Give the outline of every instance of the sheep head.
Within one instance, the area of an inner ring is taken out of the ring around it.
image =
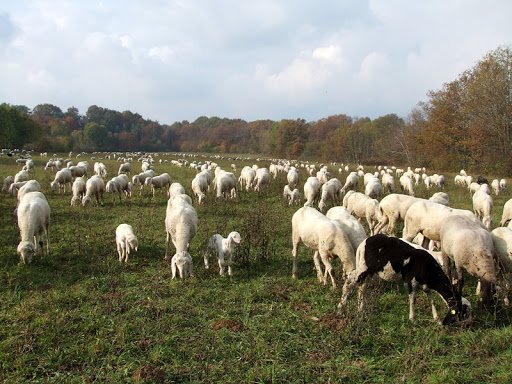
[[[191,255],[186,251],[182,251],[177,253],[172,257],[171,261],[172,279],[176,278],[176,272],[178,272],[180,278],[185,278],[189,276],[193,276],[193,267]]]
[[[18,246],[17,248],[17,252],[20,256],[22,264],[30,264],[35,253],[35,245],[32,243],[28,241],[21,241]]]

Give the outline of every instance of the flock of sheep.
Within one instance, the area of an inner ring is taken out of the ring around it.
[[[362,166],[351,172],[348,166],[338,168],[338,173],[348,172],[344,183],[332,175],[326,166],[280,160],[272,162],[269,167],[244,166],[236,179],[236,165],[228,172],[212,161],[192,162],[182,159],[169,162],[175,166],[188,166],[198,170],[190,185],[197,204],[207,204],[213,188],[216,199],[235,200],[240,190],[257,193],[276,180],[280,173],[286,174],[286,183],[283,187],[283,197],[291,207],[306,201],[292,216],[292,276],[296,279],[298,247],[301,243],[314,250],[313,259],[319,282],[337,287],[338,279],[343,278],[343,289],[337,312],[342,313],[355,287],[359,288],[358,309],[363,310],[367,277],[377,274],[384,280],[402,279],[408,288],[410,299],[409,319],[414,320],[414,306],[417,288],[436,291],[443,298],[450,311],[441,321],[432,300],[433,317],[440,323],[446,324],[457,321],[466,321],[471,315],[471,304],[462,295],[465,272],[479,279],[479,294],[484,307],[493,310],[498,289],[501,293],[508,285],[508,277],[512,269],[512,229],[504,227],[512,218],[512,199],[505,204],[500,226],[491,232],[492,192],[497,195],[508,186],[505,179],[489,182],[481,177],[476,181],[462,169],[453,182],[472,193],[473,211],[451,208],[448,194],[443,191],[446,181],[443,175],[428,175],[424,168],[402,170],[394,167],[378,167],[370,173]],[[95,162],[92,176],[86,179],[90,167],[86,160],[74,165],[71,160],[49,160],[44,170],[54,169],[56,175],[50,186],[54,194],[72,190],[71,205],[103,205],[103,193],[110,193],[121,202],[131,197],[133,187],[139,186],[139,194],[147,187],[155,194],[158,189],[166,190],[168,198],[165,220],[167,238],[165,258],[171,262],[172,278],[193,276],[193,262],[188,248],[197,231],[198,218],[193,201],[179,182],[172,183],[169,173],[155,174],[153,157],[148,156],[139,157],[141,172],[129,178],[133,163],[121,157],[118,174],[107,181],[107,167],[101,162]],[[29,177],[35,165],[30,158],[17,160],[24,167],[14,176],[5,176],[3,190],[17,197],[18,203],[16,211],[21,240],[17,248],[21,262],[28,264],[39,249],[50,252],[49,227],[51,210],[38,182]],[[204,259],[205,268],[209,268],[208,253],[217,255],[220,275],[232,275],[234,247],[243,240],[238,232],[232,232],[225,238],[219,234],[211,236]],[[116,228],[116,243],[120,262],[127,262],[130,252],[138,250],[137,238],[129,224],[123,223]],[[427,191],[438,189],[429,199],[415,197],[415,190],[421,183]],[[336,273],[332,263],[337,257],[341,263],[341,277]],[[398,222],[403,222],[402,238],[396,238]],[[303,197],[299,189],[301,173],[307,177],[303,184]],[[363,220],[368,224],[368,234],[362,224]],[[364,193],[356,191],[363,184]],[[394,180],[398,178],[399,194]]]

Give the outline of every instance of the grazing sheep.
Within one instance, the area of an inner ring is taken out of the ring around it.
[[[50,185],[53,192],[65,193],[66,191],[66,185],[69,185],[71,188],[72,179],[73,179],[71,171],[67,168],[64,168],[56,172],[54,180],[52,181]]]
[[[21,263],[29,264],[39,247],[43,252],[43,236],[46,236],[47,250],[48,255],[50,252],[49,226],[50,222],[50,208],[44,194],[40,192],[27,192],[22,198],[17,209],[17,219],[21,240],[17,248],[17,252],[20,257]]]
[[[340,192],[342,194],[346,193],[349,190],[356,190],[358,185],[359,177],[357,173],[356,172],[352,172],[347,175],[345,183]]]
[[[323,212],[326,207],[329,203],[335,205],[339,203],[341,186],[341,182],[336,178],[332,178],[323,184],[321,188],[321,193],[320,200],[318,206],[320,211]]]
[[[216,197],[219,198],[229,199],[230,198],[236,198],[236,180],[234,174],[230,172],[220,171],[216,177],[216,181],[215,185],[216,191]]]
[[[73,178],[86,176],[87,174],[87,169],[86,167],[77,165],[78,166],[71,166],[67,168],[70,170],[72,177]]]
[[[401,176],[399,180],[401,188],[401,190],[411,196],[414,196],[414,191],[412,179],[407,175],[405,174]]]
[[[95,162],[93,167],[94,171],[95,174],[105,178],[107,177],[107,170],[105,164],[101,162]]]
[[[500,190],[503,190],[507,189],[507,183],[506,179],[501,178],[499,182]]]
[[[466,185],[465,176],[461,175],[457,175],[454,177],[454,181],[457,186],[464,186]]]
[[[113,193],[113,201],[115,204],[115,194],[117,193],[119,198],[119,202],[121,203],[123,194],[125,195],[125,199],[131,197],[131,187],[132,185],[129,180],[127,174],[121,174],[114,177],[106,183],[105,190],[109,193]]]
[[[170,242],[172,241],[176,251],[171,260],[172,280],[176,277],[177,271],[181,279],[189,276],[193,276],[193,267],[192,258],[188,251],[189,246],[197,231],[197,226],[198,220],[196,211],[188,201],[180,196],[183,195],[177,195],[168,201],[165,220],[166,234],[166,248],[165,259],[168,260],[170,256],[169,252]]]
[[[229,233],[228,238],[223,238],[220,234],[216,234],[211,237],[208,242],[208,251],[204,255],[204,260],[205,268],[209,270],[209,253],[216,254],[218,259],[219,267],[219,272],[221,276],[225,276],[225,267],[228,266],[228,275],[232,277],[232,258],[235,246],[241,243],[241,237],[239,233],[235,231]]]
[[[185,189],[181,183],[177,182],[173,182],[170,186],[168,190],[169,200],[178,195],[186,194],[186,193]],[[192,202],[189,203],[192,204]]]
[[[508,294],[511,288],[512,278],[512,229],[505,227],[498,227],[491,232],[494,246],[501,279],[503,280],[505,291],[504,297],[505,305],[509,306]]]
[[[349,191],[345,196],[343,200],[343,206],[352,214],[361,219],[366,219],[371,233],[375,230],[377,224],[381,218],[381,213],[379,209],[379,205],[378,201],[369,197],[362,193],[353,191]]]
[[[304,185],[304,196],[306,200],[304,204],[304,206],[312,207],[314,203],[317,199],[318,198],[321,187],[321,186],[320,182],[316,176],[312,176],[310,177],[309,177]]]
[[[105,191],[105,182],[101,177],[97,175],[93,175],[90,179],[87,180],[86,185],[86,192],[82,200],[82,204],[84,207],[92,204],[92,196],[95,196],[97,204],[103,206],[102,196]]]
[[[283,198],[287,200],[287,201],[290,206],[293,204],[300,204],[300,194],[298,189],[296,188],[293,190],[291,190],[288,184],[284,186],[283,191]]]
[[[140,185],[140,189],[139,194],[140,196],[142,193],[143,188],[145,184],[145,180],[149,177],[153,177],[157,175],[156,174],[153,170],[147,170],[147,171],[137,174],[139,175],[134,175],[132,178],[132,185]]]
[[[25,170],[20,170],[22,171],[17,172],[14,177],[14,183],[18,182],[25,181],[29,180],[30,178],[29,172]]]
[[[395,228],[399,219],[404,220],[406,213],[410,206],[421,199],[406,195],[400,194],[390,194],[382,199],[379,205],[381,214],[381,219],[374,229],[374,233],[381,233],[387,224],[387,234],[395,236]]]
[[[496,269],[494,259],[495,250],[491,233],[479,223],[466,216],[460,215],[450,215],[443,220],[440,231],[441,248],[443,260],[443,265],[449,266],[450,259],[454,262],[458,292],[462,295],[464,281],[463,270],[480,279],[481,288],[480,295],[484,306],[488,309],[492,311],[495,305],[494,298],[496,280]]]
[[[500,191],[500,184],[498,179],[493,179],[491,183],[491,187],[495,195],[498,196]]]
[[[270,174],[267,168],[259,168],[256,170],[256,174],[253,184],[254,182],[254,189],[256,192],[260,192],[264,186],[266,186],[270,184]]]
[[[502,217],[500,222],[500,226],[506,226],[511,221],[512,217],[512,199],[507,200],[505,203],[503,208]]]
[[[239,180],[240,188],[243,189],[245,188],[246,192],[250,191],[253,186],[253,183],[256,176],[256,171],[250,167],[248,166],[244,166],[241,171],[241,173],[238,182]],[[273,164],[270,165],[274,165],[275,171],[277,177],[277,167]],[[275,180],[274,174],[273,173],[272,176]]]
[[[82,177],[77,177],[73,183],[72,188],[72,193],[73,195],[71,201],[71,206],[75,206],[79,205],[85,195],[86,191],[86,180]]]
[[[6,176],[3,181],[2,192],[6,192],[6,194],[9,190],[9,186],[10,187],[13,182],[14,184],[14,176]]]
[[[134,233],[131,225],[122,223],[118,226],[115,231],[116,237],[116,242],[117,250],[119,257],[119,262],[127,262],[131,250],[136,251],[138,250],[138,240]]]
[[[121,164],[118,171],[118,175],[123,173],[130,174],[131,172],[131,163],[127,162],[122,164]]]
[[[462,299],[460,293],[455,291],[448,277],[435,259],[429,252],[401,239],[387,236],[383,234],[378,234],[365,240],[358,248],[356,253],[357,267],[356,271],[349,276],[351,283],[343,293],[338,309],[340,314],[354,286],[354,282],[359,283],[359,309],[362,309],[365,285],[365,279],[377,273],[385,280],[395,280],[399,275],[409,291],[409,317],[410,321],[415,321],[415,305],[418,286],[423,288],[431,300],[433,318],[439,323],[445,325],[469,319],[470,311],[469,301]],[[450,310],[441,322],[431,296],[429,290],[435,290],[442,298]]]
[[[170,187],[171,183],[171,178],[169,174],[168,173],[164,173],[157,176],[151,177],[147,177],[145,180],[145,185],[151,186],[152,190],[153,198],[155,194],[156,189],[160,189],[163,188],[167,190]]]
[[[202,173],[198,173],[194,178],[191,183],[191,187],[194,194],[198,199],[198,203],[201,204],[206,200],[207,193],[208,189],[208,181],[206,176],[207,175]]]
[[[473,209],[476,216],[481,219],[486,228],[490,230],[491,228],[491,219],[493,204],[493,200],[491,196],[483,190],[478,189],[474,194],[472,198],[473,204]]]
[[[343,230],[348,236],[352,245],[353,249],[357,249],[360,243],[364,241],[367,237],[364,229],[360,222],[353,216],[350,213],[345,207],[339,206],[330,208],[327,212],[325,216],[332,220],[337,220],[341,226]]]
[[[295,167],[291,167],[288,172],[287,174],[287,178],[288,184],[291,190],[295,189],[298,183],[299,178],[299,174],[297,169]]]
[[[29,192],[39,192],[41,191],[41,187],[40,183],[36,180],[29,180],[23,183],[26,183],[18,189],[17,193],[17,197],[18,203],[19,203],[24,195]]]
[[[302,207],[293,214],[292,221],[292,241],[293,245],[292,254],[293,260],[292,277],[297,279],[297,257],[298,247],[300,242],[304,243],[307,247],[316,250],[313,257],[319,281],[326,285],[328,275],[330,276],[333,288],[336,288],[332,265],[330,260],[336,256],[340,258],[345,276],[355,269],[355,253],[348,236],[342,229],[336,220],[331,220],[315,209],[310,207]],[[322,272],[321,261],[325,267],[325,273]]]
[[[394,192],[395,186],[394,182],[394,178],[391,174],[387,173],[384,173],[382,176],[381,181],[382,185],[382,189],[389,194]]]
[[[372,177],[368,182],[365,187],[365,194],[370,197],[370,198],[375,199],[381,196],[382,192],[382,186],[379,179],[374,177]]]

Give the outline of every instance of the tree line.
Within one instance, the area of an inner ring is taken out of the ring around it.
[[[511,172],[512,167],[512,51],[508,48],[499,48],[490,52],[472,68],[465,71],[456,79],[436,91],[429,91],[427,100],[419,103],[405,119],[392,113],[373,119],[340,114],[309,122],[302,119],[266,120],[247,121],[239,119],[200,116],[194,122],[182,121],[169,125],[146,119],[131,111],[121,112],[91,105],[83,116],[74,106],[64,112],[59,107],[49,104],[39,104],[31,110],[27,106],[0,104],[0,143],[2,147],[21,148],[52,152],[83,151],[171,151],[225,153],[255,153],[275,157],[370,164],[394,164],[422,166],[443,170],[454,170],[462,168],[485,172]]]

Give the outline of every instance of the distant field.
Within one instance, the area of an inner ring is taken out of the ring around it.
[[[291,218],[297,207],[288,207],[280,197],[287,178],[282,174],[261,194],[240,192],[237,201],[218,202],[210,195],[206,205],[195,206],[199,217],[198,233],[190,245],[190,252],[194,260],[195,277],[182,281],[171,280],[170,266],[164,261],[166,195],[160,191],[153,200],[148,190],[141,197],[135,188],[130,202],[114,203],[112,195],[105,194],[103,207],[70,207],[71,194],[52,194],[49,186],[55,173],[43,170],[46,160],[36,157],[33,177],[41,183],[52,211],[50,232],[52,253],[48,258],[36,257],[31,265],[21,266],[16,252],[19,236],[13,211],[17,202],[14,197],[0,193],[0,348],[0,381],[8,383],[40,382],[53,383],[195,382],[200,383],[353,383],[512,383],[512,310],[504,309],[493,315],[480,310],[474,293],[475,279],[467,278],[465,294],[473,304],[475,321],[468,327],[441,327],[434,323],[426,296],[419,295],[416,324],[408,321],[408,298],[402,284],[375,284],[365,313],[356,311],[356,298],[351,298],[346,316],[341,318],[334,315],[341,292],[319,284],[313,269],[312,251],[303,247],[299,256],[299,280],[291,279]],[[215,232],[225,236],[232,230],[240,231],[243,243],[238,249],[233,277],[220,277],[214,259],[207,271],[202,262],[207,240]],[[138,252],[132,255],[126,266],[117,261],[114,230],[123,221],[132,225],[140,243]],[[193,195],[190,186],[195,170],[156,162],[157,173],[167,172]],[[453,174],[445,174],[452,207],[472,209],[469,191],[453,185]],[[494,199],[493,228],[499,223],[504,203],[512,196],[512,188]],[[21,169],[12,158],[0,157],[0,179]],[[257,160],[216,160],[224,169],[234,162],[239,170]],[[101,159],[107,166],[110,177],[117,173],[119,162]],[[429,197],[436,189],[429,193],[420,185],[416,196]],[[329,170],[344,183],[346,173],[339,175],[336,166]],[[305,170],[301,170],[300,191],[306,178]],[[133,162],[136,173],[140,172],[140,163]],[[438,310],[444,315],[445,307],[439,302]],[[259,161],[258,166],[268,166],[270,161]],[[157,158],[174,159],[170,154]],[[91,172],[94,161],[88,157]]]

